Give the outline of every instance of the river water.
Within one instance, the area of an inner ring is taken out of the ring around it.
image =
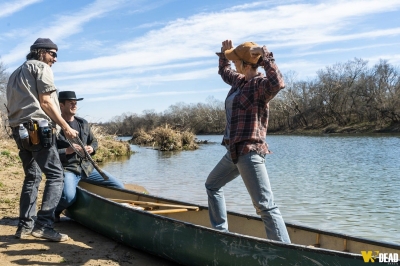
[[[316,228],[384,241],[400,243],[400,135],[335,135],[303,136],[269,135],[267,141],[273,153],[266,156],[266,164],[276,203],[279,207],[285,221]],[[207,198],[204,183],[209,173],[225,153],[225,148],[219,144],[223,136],[208,135],[197,137],[201,140],[207,140],[211,143],[200,145],[199,149],[194,151],[162,152],[146,147],[131,145],[131,149],[136,152],[128,158],[116,161],[108,162],[101,166],[105,170],[111,172],[125,183],[137,184],[146,188],[150,194],[203,205],[207,205]],[[255,211],[242,179],[238,177],[224,188],[228,210],[254,215]]]

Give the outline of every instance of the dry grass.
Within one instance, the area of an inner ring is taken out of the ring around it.
[[[190,150],[197,149],[198,145],[195,141],[195,134],[189,131],[177,131],[172,129],[169,125],[165,125],[165,126],[157,128],[148,133],[141,129],[133,135],[132,139],[132,143],[139,145],[148,145],[157,146],[159,150],[163,151],[182,150]]]
[[[18,217],[19,209],[19,204],[20,194],[24,178],[24,173],[21,165],[14,166],[8,166],[4,168],[0,168],[0,217]],[[39,190],[43,192],[43,187],[45,182],[41,182]],[[38,204],[40,207],[41,200],[41,196],[38,200]]]
[[[3,169],[8,167],[20,165],[21,161],[18,154],[18,149],[13,139],[7,138],[3,138],[1,139],[0,140],[0,169]]]
[[[155,130],[151,132],[151,135],[153,135],[156,142],[159,147],[159,150],[164,151],[181,150],[182,148],[182,144],[179,132],[176,132],[167,126],[163,127],[159,127],[155,129]]]
[[[18,154],[18,149],[16,144],[14,140],[8,137],[0,138],[0,217],[8,216],[13,217],[18,217],[19,205],[20,192],[24,178],[24,173],[22,168],[22,164]]]
[[[112,158],[118,156],[122,156],[131,154],[129,143],[121,141],[116,140],[116,136],[108,135],[104,134],[103,129],[99,126],[92,125],[91,127],[92,131],[96,138],[98,142],[99,147],[93,159],[99,162],[103,161],[106,159]]]
[[[133,134],[132,138],[132,142],[135,144],[140,145],[153,145],[153,144],[155,141],[154,137],[150,134],[149,134],[142,129],[139,129],[139,131]]]
[[[0,139],[7,138],[8,136],[7,132],[6,131],[5,125],[8,124],[5,122],[7,119],[6,113],[5,115],[1,110],[0,112]]]
[[[198,144],[196,142],[196,135],[192,132],[188,131],[185,131],[181,132],[181,137],[183,148],[184,149],[192,150],[198,148]]]
[[[8,216],[9,217],[18,217],[20,193],[24,178],[24,174],[21,161],[18,154],[18,149],[15,141],[7,136],[0,138],[0,217]],[[130,150],[129,143],[116,140],[115,137],[103,134],[101,128],[96,127],[92,127],[93,132],[99,143],[99,148],[94,158],[98,161],[102,161],[106,158],[112,158],[117,156],[129,154]],[[40,184],[39,193],[43,193],[43,189],[45,184],[45,177],[43,174],[43,179]],[[37,204],[40,206],[42,197],[43,196],[39,195]]]

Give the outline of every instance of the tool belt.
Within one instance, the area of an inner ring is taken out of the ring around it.
[[[27,139],[21,139],[21,144],[24,149],[31,151],[38,151],[43,148],[49,148],[55,143],[56,129],[50,126],[46,127],[39,127],[38,122],[32,120],[26,123],[23,123],[23,126],[28,130],[29,138]]]

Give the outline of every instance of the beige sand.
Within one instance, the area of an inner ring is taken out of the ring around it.
[[[153,255],[137,250],[116,242],[88,229],[66,217],[62,217],[62,222],[55,224],[55,229],[62,233],[68,234],[70,238],[68,241],[60,243],[39,239],[32,236],[28,239],[21,240],[14,237],[18,222],[19,200],[20,191],[22,186],[23,174],[21,167],[14,166],[0,169],[0,265],[176,265],[175,263],[165,260]],[[145,191],[145,188],[135,185],[127,185],[128,189],[136,190],[141,192]],[[45,180],[42,180],[40,191],[42,192]]]

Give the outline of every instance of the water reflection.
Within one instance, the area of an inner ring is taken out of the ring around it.
[[[400,136],[383,136],[325,135],[323,136],[268,136],[267,140],[270,148],[274,153],[266,157],[266,164],[275,198],[285,220],[313,227],[335,231],[363,237],[400,243],[400,226],[398,222],[400,207],[400,181],[399,177],[400,167]],[[133,183],[143,186],[152,194],[200,204],[207,205],[207,199],[204,183],[209,173],[225,153],[225,148],[219,144],[222,136],[197,136],[202,140],[210,140],[211,144],[200,145],[200,149],[193,151],[163,152],[154,149],[130,145],[136,153],[126,160],[108,162],[102,167],[120,178],[126,183]],[[239,177],[227,185],[224,190],[228,209],[248,214],[255,215],[255,211],[241,178]]]
[[[159,159],[165,159],[172,158],[170,157],[181,155],[179,154],[183,151],[161,151],[163,152],[158,152],[157,155]]]
[[[116,157],[112,157],[105,159],[101,162],[98,163],[100,167],[101,166],[108,164],[106,163],[113,162],[121,162],[129,160],[132,155],[131,154],[129,155],[124,155]]]

